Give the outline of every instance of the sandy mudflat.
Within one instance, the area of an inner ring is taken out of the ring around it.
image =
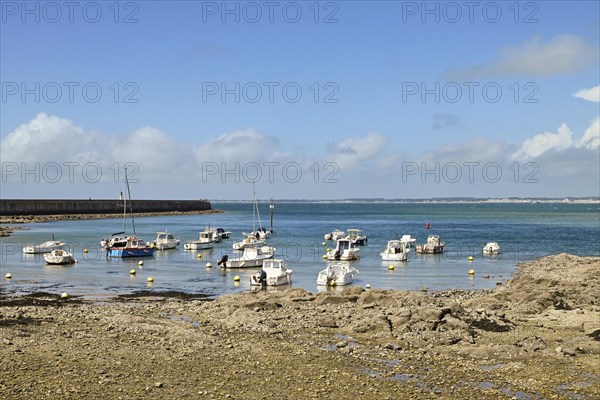
[[[521,265],[514,279],[492,291],[465,292],[453,291],[431,293],[353,289],[316,294],[301,289],[251,292],[227,296],[211,301],[199,297],[151,294],[103,300],[61,299],[55,294],[0,298],[0,394],[6,399],[195,399],[199,398],[274,399],[503,399],[600,399],[600,258],[558,255]]]

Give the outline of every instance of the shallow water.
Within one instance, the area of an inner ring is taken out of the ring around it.
[[[277,257],[285,259],[294,272],[292,287],[301,287],[310,291],[342,289],[316,287],[316,277],[326,264],[321,258],[325,251],[322,245],[324,234],[335,229],[360,228],[369,236],[368,245],[361,247],[361,258],[352,264],[361,272],[353,284],[363,286],[370,284],[372,288],[418,290],[425,286],[430,290],[491,288],[512,276],[516,263],[563,252],[580,255],[600,255],[600,207],[596,204],[473,204],[281,203],[275,205],[274,224],[275,233],[269,243],[277,248]],[[137,235],[147,241],[154,240],[157,230],[167,230],[183,241],[197,238],[198,232],[208,225],[233,231],[232,239],[226,240],[209,252],[184,251],[181,244],[179,249],[155,252],[155,257],[143,258],[144,266],[138,266],[138,259],[108,259],[99,247],[100,239],[122,230],[122,219],[63,221],[23,225],[27,230],[14,232],[11,237],[0,239],[1,285],[3,293],[29,293],[39,291],[57,293],[65,291],[72,295],[100,296],[123,294],[149,289],[156,291],[170,290],[206,294],[212,296],[249,290],[249,276],[257,270],[221,270],[216,263],[225,253],[233,257],[232,242],[253,229],[252,203],[212,204],[225,213],[219,214],[135,218]],[[396,263],[393,270],[388,270],[389,262],[382,262],[379,255],[390,239],[397,238],[403,234],[410,234],[417,238],[417,243],[425,242],[428,234],[439,234],[446,244],[447,252],[442,255],[418,255],[412,252],[408,262]],[[47,266],[41,255],[24,255],[21,250],[24,246],[50,240],[52,236],[68,244],[79,263],[67,266]],[[480,250],[489,241],[499,242],[503,253],[495,257],[483,257]],[[268,204],[260,203],[263,225],[268,228]],[[151,286],[146,280],[149,275],[155,279]],[[10,281],[3,277],[9,271],[13,277]],[[475,269],[475,277],[469,277],[469,269]],[[241,278],[239,284],[233,281],[235,274]],[[466,261],[469,255],[474,255],[474,262]],[[129,275],[130,269],[136,269],[136,276]],[[214,266],[209,269],[204,266],[208,261]],[[425,223],[430,223],[430,230],[425,229]],[[334,242],[327,242],[327,246],[334,247]]]

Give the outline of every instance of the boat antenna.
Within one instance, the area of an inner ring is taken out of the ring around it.
[[[125,180],[127,188],[127,195],[128,193],[130,212],[132,221],[132,225],[133,235],[136,236],[136,233],[134,219],[132,208],[131,197],[129,184],[127,176],[127,167],[125,167]]]

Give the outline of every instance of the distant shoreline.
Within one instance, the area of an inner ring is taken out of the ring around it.
[[[279,199],[269,200],[269,202],[282,204],[289,203],[295,204],[299,203],[320,204],[324,204],[328,203],[335,204],[600,204],[600,198],[555,198],[549,199],[527,198],[441,198],[419,199],[383,199],[375,198],[367,199],[351,198],[349,199],[325,199],[321,200],[301,199]],[[253,200],[237,200],[213,199],[210,203],[235,204],[244,204],[253,202]],[[260,204],[267,200],[259,200]]]

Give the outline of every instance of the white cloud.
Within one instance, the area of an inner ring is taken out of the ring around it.
[[[558,151],[566,149],[573,145],[573,134],[567,125],[563,123],[558,129],[557,133],[547,132],[533,136],[532,138],[526,140],[516,152],[512,154],[511,160],[524,160],[538,157],[547,152],[554,150]]]
[[[590,127],[585,131],[583,136],[578,144],[580,147],[584,147],[589,150],[598,150],[600,147],[600,117],[595,119]]]
[[[104,143],[101,137],[96,134],[87,132],[82,128],[73,124],[71,120],[45,114],[40,112],[35,118],[19,127],[5,137],[1,144],[2,160],[6,162],[24,162],[28,163],[41,162],[98,162],[102,157],[101,150]]]
[[[173,141],[170,137],[156,128],[146,127],[122,136],[108,135],[86,130],[67,119],[56,116],[40,113],[27,123],[23,124],[5,137],[0,146],[2,162],[17,162],[22,169],[34,170],[37,164],[41,170],[49,163],[57,163],[66,174],[70,169],[80,175],[84,169],[95,176],[99,173],[105,181],[113,180],[118,172],[115,168],[121,169],[126,163],[135,163],[137,167],[137,177],[148,179],[159,177],[172,179],[179,176],[175,171],[189,166],[186,160],[193,160],[192,153]],[[67,163],[77,163],[71,167]]]
[[[195,155],[198,162],[221,162],[232,163],[237,162],[242,163],[269,161],[273,160],[274,156],[281,158],[282,154],[276,151],[277,145],[277,139],[266,136],[262,133],[253,129],[247,129],[224,134],[220,136],[216,139],[199,146],[195,150]]]
[[[573,96],[592,102],[600,102],[600,85],[589,89],[583,89],[573,94]]]
[[[376,132],[369,132],[366,137],[346,139],[338,144],[331,144],[328,156],[331,161],[336,163],[340,169],[352,169],[360,166],[374,158],[385,146],[387,142],[386,138],[381,134]]]
[[[495,59],[483,64],[463,69],[452,69],[446,72],[446,79],[466,80],[481,77],[494,78],[499,78],[516,75],[521,76],[540,77],[571,73],[580,70],[593,63],[598,63],[598,49],[590,45],[577,35],[569,34],[560,34],[543,44],[541,36],[537,35],[529,39],[520,45],[503,47],[498,53]]]

